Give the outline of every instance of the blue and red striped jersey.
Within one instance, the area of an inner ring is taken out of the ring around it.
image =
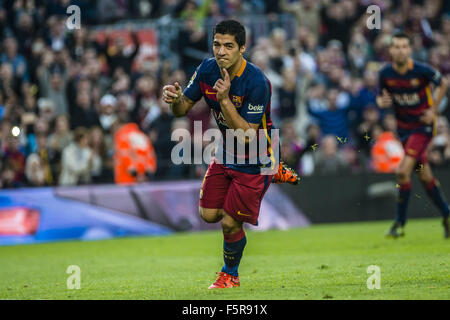
[[[426,64],[415,61],[411,59],[408,63],[408,71],[404,74],[398,73],[393,67],[391,63],[383,67],[379,73],[379,94],[382,94],[382,90],[386,89],[392,97],[397,123],[398,132],[400,139],[405,140],[410,134],[419,132],[429,135],[433,135],[434,125],[426,125],[420,121],[420,116],[429,108],[433,107],[431,84],[440,85],[441,81],[441,74],[430,66]]]
[[[234,104],[239,115],[249,123],[256,124],[260,124],[257,137],[258,141],[264,141],[266,154],[273,162],[264,165],[258,160],[256,164],[248,159],[253,159],[247,145],[245,156],[241,157],[237,154],[236,140],[233,136],[233,143],[227,143],[227,137],[226,130],[230,129],[222,112],[221,107],[216,97],[216,92],[213,88],[217,80],[222,78],[219,66],[214,58],[209,58],[204,60],[196,70],[189,82],[183,93],[186,97],[195,102],[199,100],[203,97],[211,109],[217,124],[222,133],[222,141],[216,153],[217,157],[221,151],[222,153],[223,164],[236,170],[243,172],[254,174],[260,173],[260,167],[269,167],[275,163],[275,159],[271,145],[271,133],[274,128],[270,115],[271,85],[268,79],[258,67],[244,59],[240,69],[231,81],[229,96],[230,100]],[[232,156],[227,158],[227,153]],[[238,158],[244,163],[239,163]],[[228,146],[234,146],[227,149]]]

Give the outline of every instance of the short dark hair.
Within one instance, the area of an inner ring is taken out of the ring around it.
[[[403,39],[407,39],[410,45],[411,43],[411,39],[409,35],[403,31],[398,31],[394,33],[392,37],[391,44],[392,46],[392,41],[394,38]]]
[[[246,39],[246,32],[244,26],[239,22],[235,20],[224,20],[217,24],[214,28],[213,33],[213,37],[216,33],[233,35],[235,38],[235,40],[239,47],[243,45],[245,45]]]

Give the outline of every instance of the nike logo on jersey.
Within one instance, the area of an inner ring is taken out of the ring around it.
[[[207,89],[206,90],[205,92],[208,96],[208,94],[212,95],[212,94],[216,95],[217,92],[214,91],[212,92]]]

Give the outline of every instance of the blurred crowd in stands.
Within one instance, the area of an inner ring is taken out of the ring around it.
[[[392,110],[380,110],[375,103],[377,88],[377,71],[389,58],[388,49],[392,32],[401,28],[411,35],[414,59],[428,63],[448,78],[450,73],[450,2],[445,0],[416,1],[412,0],[267,0],[138,0],[134,1],[116,0],[0,0],[0,187],[71,185],[87,183],[114,183],[114,133],[121,124],[135,122],[150,139],[156,153],[158,169],[149,179],[157,180],[202,178],[206,166],[174,165],[170,159],[171,151],[176,142],[170,140],[172,130],[178,128],[193,130],[194,120],[203,120],[203,131],[214,125],[209,108],[202,100],[185,118],[175,119],[161,99],[161,86],[178,81],[184,88],[195,69],[205,57],[210,57],[211,27],[223,18],[235,18],[242,21],[248,29],[246,59],[260,67],[272,83],[272,116],[276,126],[281,129],[283,159],[303,175],[369,172],[374,170],[371,152],[376,139],[385,132],[396,133],[396,122]],[[159,58],[133,66],[133,62],[140,47],[132,21],[158,21],[163,20],[179,25],[178,37],[172,39],[170,49],[179,60]],[[450,108],[447,96],[439,107],[437,130],[429,151],[429,159],[433,167],[450,167]],[[81,8],[81,29],[70,30],[66,27],[67,9],[73,3]],[[108,27],[125,19],[130,21],[126,26],[134,45],[127,46],[124,37],[112,37]],[[368,16],[366,9],[371,3],[381,7],[381,29],[369,29],[366,24]],[[106,28],[107,42],[98,42],[97,32],[100,25]]]

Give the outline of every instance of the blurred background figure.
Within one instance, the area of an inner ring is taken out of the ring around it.
[[[157,160],[153,145],[148,137],[139,128],[135,123],[122,124],[114,134],[114,143],[115,147],[114,162],[114,179],[117,184],[131,184],[149,181],[155,173],[157,168]]]
[[[316,174],[322,175],[343,173],[347,173],[349,170],[349,166],[344,157],[342,153],[338,148],[338,142],[335,136],[330,135],[326,135],[321,139],[320,148],[315,155],[314,172]]]
[[[93,152],[89,147],[89,135],[87,129],[83,127],[79,127],[74,131],[73,138],[73,142],[65,148],[62,153],[61,166],[61,174],[59,180],[59,185],[77,185],[86,184],[91,182],[93,173],[98,172],[99,168],[98,169],[99,162],[97,161]]]

